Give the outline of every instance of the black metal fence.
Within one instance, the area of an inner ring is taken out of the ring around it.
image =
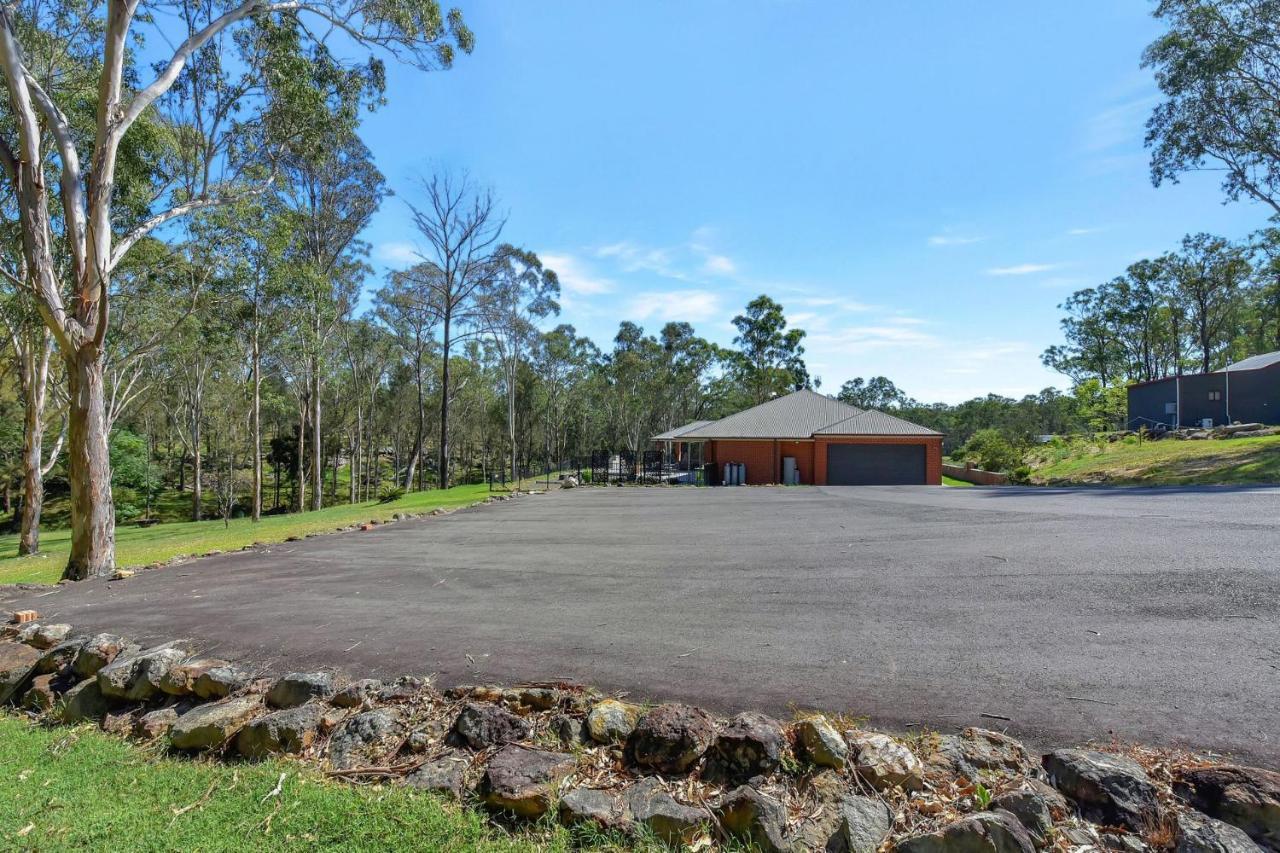
[[[690,467],[688,460],[677,460],[658,450],[646,450],[638,453],[631,451],[601,451],[593,453],[588,457],[575,457],[556,463],[546,463],[539,467],[522,467],[518,469],[519,481],[516,486],[520,488],[549,487],[568,476],[576,476],[579,485],[703,485],[707,481],[702,466]],[[507,490],[512,486],[510,471],[493,471],[489,479],[490,491]]]

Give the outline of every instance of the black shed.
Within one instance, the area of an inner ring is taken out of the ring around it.
[[[1267,424],[1280,424],[1280,351],[1250,357],[1229,365],[1222,371],[1177,376],[1130,385],[1128,389],[1128,425],[1131,429],[1164,427],[1170,428],[1257,422]]]

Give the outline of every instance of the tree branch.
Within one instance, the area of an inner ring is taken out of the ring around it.
[[[258,188],[234,196],[212,197],[201,197],[176,206],[145,221],[127,235],[116,242],[108,267],[108,273],[114,270],[131,248],[139,241],[153,230],[170,221],[198,210],[232,204],[265,193],[274,181],[274,175]]]

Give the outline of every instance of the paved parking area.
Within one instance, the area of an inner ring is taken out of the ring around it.
[[[145,638],[193,637],[217,654],[255,661],[272,669],[335,665],[355,674],[435,673],[441,683],[571,678],[645,697],[684,699],[726,712],[750,706],[785,715],[792,705],[851,711],[889,728],[1004,726],[1039,745],[1118,737],[1213,749],[1276,765],[1280,753],[1280,489],[997,489],[800,487],[719,489],[587,488],[532,497],[353,534],[324,537],[147,572],[120,583],[86,582],[40,598],[10,598],[80,627],[110,629]]]

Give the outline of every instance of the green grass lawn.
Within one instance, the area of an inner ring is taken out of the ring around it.
[[[975,484],[960,480],[944,475],[942,477],[942,484],[946,486],[961,487],[971,487]]]
[[[1184,441],[1169,439],[1128,443],[1122,441],[1083,449],[1034,469],[1032,479],[1036,483],[1056,485],[1083,484],[1150,485],[1239,485],[1280,483],[1280,435],[1220,440]]]
[[[486,484],[410,493],[393,502],[340,505],[313,512],[265,517],[256,524],[247,519],[232,519],[226,526],[222,520],[165,523],[144,527],[126,523],[116,527],[116,563],[121,567],[136,567],[177,557],[203,554],[214,550],[231,551],[257,542],[266,543],[281,542],[289,537],[333,530],[338,527],[371,520],[386,521],[396,512],[413,513],[468,505],[491,495]],[[18,535],[0,536],[0,583],[55,583],[60,577],[70,550],[70,530],[62,529],[41,531],[41,554],[17,558]]]
[[[0,714],[0,848],[40,850],[238,851],[243,850],[478,850],[483,851],[568,850],[573,847],[568,831],[540,826],[527,833],[508,835],[489,824],[481,814],[402,787],[360,787],[326,781],[314,771],[296,763],[229,764],[169,758],[87,727],[72,729],[43,728],[15,716]]]

